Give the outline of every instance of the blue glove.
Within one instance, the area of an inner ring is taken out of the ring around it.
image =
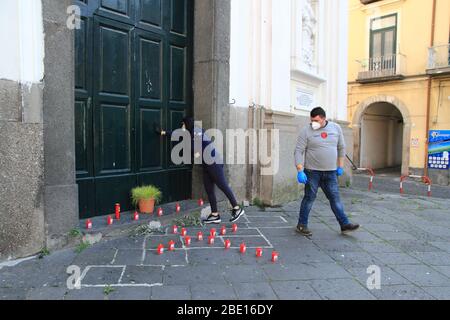
[[[342,167],[338,167],[336,171],[337,171],[337,176],[342,176],[344,173],[344,169]]]
[[[308,179],[306,175],[303,170],[301,171],[299,171],[297,175],[297,179],[300,184],[306,184],[308,180]]]

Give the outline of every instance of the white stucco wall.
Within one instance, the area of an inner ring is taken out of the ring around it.
[[[44,41],[42,11],[42,7],[41,0],[2,0],[0,3],[0,42],[2,45],[2,50],[0,50],[0,79],[6,79],[24,83],[34,83],[42,81],[44,73]]]
[[[313,68],[304,66],[302,56],[304,23],[302,18],[304,5],[307,0],[231,0],[231,45],[230,68],[230,101],[236,100],[235,106],[247,107],[253,103],[278,111],[290,112],[301,115],[308,116],[311,108],[319,105],[325,108],[330,118],[338,120],[347,120],[347,51],[348,37],[347,22],[348,16],[347,1],[338,1],[318,0],[317,5],[316,39],[314,64]],[[299,108],[297,101],[297,93],[300,89],[313,97],[310,108]]]

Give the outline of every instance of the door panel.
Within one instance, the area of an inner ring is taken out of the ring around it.
[[[162,124],[162,112],[158,109],[140,109],[140,132],[141,130],[140,139],[140,151],[139,149],[140,158],[139,167],[140,171],[159,170],[163,168],[163,139],[153,131],[153,123]]]
[[[99,25],[99,43],[98,41],[99,50],[100,86],[99,91],[102,93],[107,93],[120,94],[129,96],[130,85],[129,81],[130,53],[130,35],[128,30],[122,30],[105,25]]]
[[[123,211],[127,211],[133,209],[130,198],[130,192],[132,188],[136,186],[136,174],[130,174],[128,175],[102,177],[96,177],[95,182],[96,204],[95,202],[96,215],[104,215],[113,213],[115,203],[120,203],[121,209]]]
[[[137,185],[152,184],[162,189],[164,202],[187,199],[191,192],[191,168],[187,166],[174,166],[170,161],[170,138],[160,136],[155,129],[175,129],[180,127],[182,117],[191,113],[192,97],[192,26],[193,0],[84,0],[74,2],[82,8],[82,23],[75,36],[75,110],[77,183],[79,187],[80,217],[84,218],[113,213],[115,203],[120,203],[123,211],[132,209],[130,201],[130,190]]]
[[[140,68],[138,68],[140,83],[140,98],[154,99],[161,102],[162,98],[162,84],[163,80],[162,76],[163,48],[162,44],[160,40],[154,41],[140,37],[139,38],[139,46],[140,50],[139,55],[139,62]]]
[[[185,70],[186,52],[185,48],[181,48],[176,46],[171,46],[170,51],[171,68],[170,72],[171,76],[170,81],[170,99],[173,101],[178,101],[185,102],[185,78],[186,74]]]
[[[140,5],[138,9],[138,18],[139,22],[157,27],[162,28],[163,7],[161,1],[163,0],[141,0]]]
[[[100,107],[101,111],[100,126],[98,129],[99,137],[99,145],[100,165],[98,175],[132,171],[131,170],[131,150],[130,115],[129,105],[114,105],[102,104]]]
[[[171,30],[172,32],[184,35],[186,34],[186,25],[187,5],[187,1],[185,0],[171,0]]]
[[[185,115],[186,115],[185,111],[171,110],[170,111],[169,116],[170,126],[170,130],[175,131],[173,130],[180,129],[181,127],[182,120]],[[174,141],[175,142],[170,141],[170,147],[168,151],[169,152],[171,152],[172,148],[177,144],[180,142]],[[169,156],[169,167],[177,167],[177,165],[173,164]]]
[[[83,178],[77,180],[78,188],[79,203],[79,207],[80,219],[83,219],[95,216],[97,215],[96,211],[95,200],[95,182],[94,178]]]
[[[87,99],[84,101],[80,99],[75,100],[75,137],[76,141],[75,145],[76,149],[76,167],[77,175],[88,175],[90,170],[89,171],[89,166],[90,160],[88,157],[88,142],[90,139],[89,131],[90,131],[88,127],[89,123],[88,115],[90,111],[88,107]]]
[[[100,16],[108,18],[125,23],[132,24],[134,23],[135,15],[135,1],[131,0],[96,0],[99,1],[98,8],[95,13]]]

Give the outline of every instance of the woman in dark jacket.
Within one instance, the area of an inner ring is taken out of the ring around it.
[[[219,153],[215,150],[213,144],[210,152],[212,159],[207,159],[212,161],[205,161],[203,154],[204,149],[214,143],[210,139],[206,134],[204,130],[194,126],[194,119],[190,117],[184,117],[182,123],[182,128],[188,131],[191,136],[191,144],[192,158],[197,158],[201,156],[202,160],[203,182],[211,207],[211,213],[204,221],[206,224],[215,223],[217,224],[221,222],[221,218],[217,208],[217,203],[214,186],[216,185],[226,196],[230,202],[233,208],[232,210],[230,222],[236,222],[244,212],[244,211],[238,204],[234,195],[226,180],[224,173],[222,160]],[[194,142],[197,139],[201,139],[202,150],[200,155],[200,150],[194,150]],[[168,135],[170,136],[172,132],[164,131],[159,131],[162,136]]]

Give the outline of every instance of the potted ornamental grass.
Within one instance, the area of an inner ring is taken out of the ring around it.
[[[158,203],[161,199],[162,194],[160,190],[156,187],[152,185],[148,185],[144,186],[137,187],[132,189],[131,194],[132,202],[135,207],[138,206],[140,213],[153,213],[154,209],[155,203]]]

